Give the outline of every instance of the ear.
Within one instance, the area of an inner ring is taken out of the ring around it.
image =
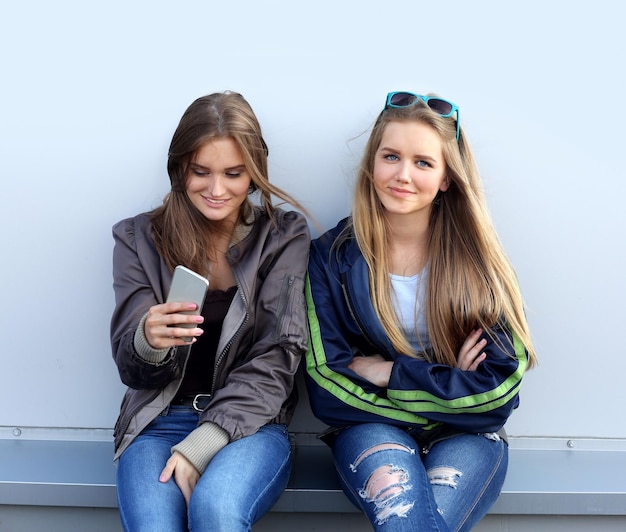
[[[439,188],[440,191],[443,192],[447,191],[450,185],[451,181],[448,175],[446,175]]]

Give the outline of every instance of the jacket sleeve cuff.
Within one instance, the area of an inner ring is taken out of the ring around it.
[[[206,468],[214,456],[224,447],[229,443],[230,439],[229,434],[223,429],[214,423],[210,422],[205,422],[193,431],[182,441],[178,444],[172,447],[172,452],[176,451],[180,453],[193,464],[200,474],[203,474]]]
[[[141,319],[135,332],[133,344],[136,352],[141,358],[150,363],[158,364],[164,361],[169,351],[169,348],[157,349],[153,348],[148,342],[145,336],[144,324],[148,314],[146,313]]]

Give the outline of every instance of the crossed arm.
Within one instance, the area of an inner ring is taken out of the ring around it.
[[[388,387],[394,362],[386,360],[381,355],[374,355],[366,357],[355,357],[348,367],[358,375],[378,386],[383,387]],[[482,350],[488,342],[484,339],[479,339],[483,332],[482,328],[472,331],[463,344],[457,357],[457,368],[466,371],[475,371],[486,356]]]

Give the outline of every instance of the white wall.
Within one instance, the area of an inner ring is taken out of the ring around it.
[[[375,0],[293,2],[283,1],[120,1],[92,2],[34,0],[30,2],[2,2],[0,9],[0,145],[2,188],[0,208],[2,374],[0,426],[111,428],[123,391],[110,355],[108,325],[112,306],[110,226],[119,219],[156,206],[167,190],[166,150],[180,115],[194,98],[210,92],[233,88],[246,96],[260,118],[270,150],[272,180],[303,200],[325,229],[348,212],[353,171],[368,129],[390,90],[434,91],[456,102],[481,166],[496,226],[519,274],[541,362],[524,383],[521,406],[507,426],[512,435],[625,438],[626,429],[615,412],[626,400],[622,382],[626,367],[622,338],[626,289],[623,275],[626,265],[622,228],[626,227],[623,96],[626,88],[621,57],[626,46],[618,2],[545,2]]]

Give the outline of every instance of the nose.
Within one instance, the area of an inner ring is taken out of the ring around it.
[[[405,164],[401,164],[398,169],[396,176],[396,180],[399,182],[404,183],[409,183],[411,179],[410,178],[410,169],[409,165]]]
[[[223,195],[225,191],[225,188],[222,181],[222,177],[219,175],[215,175],[207,182],[207,188],[211,197],[217,198]]]

